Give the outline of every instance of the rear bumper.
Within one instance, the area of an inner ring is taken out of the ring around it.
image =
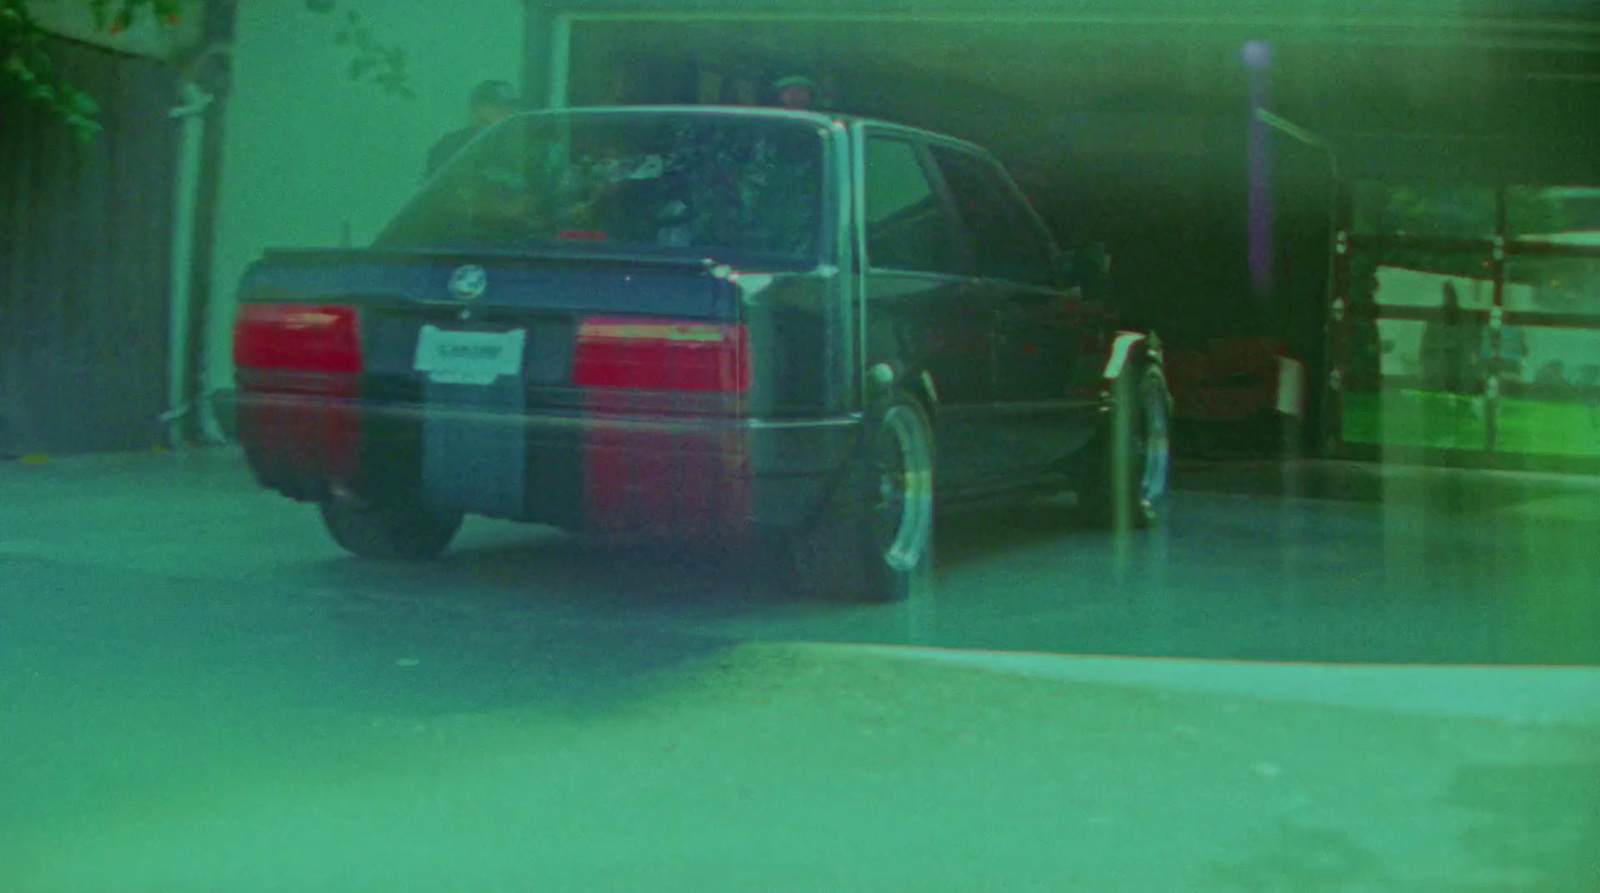
[[[439,508],[602,533],[732,537],[796,528],[805,523],[859,443],[861,424],[858,416],[791,420],[649,416],[563,411],[506,412],[459,407],[372,404],[334,398],[229,391],[214,398],[229,435],[240,440],[254,474],[264,486],[297,500],[316,501],[341,487],[374,498],[416,499]]]

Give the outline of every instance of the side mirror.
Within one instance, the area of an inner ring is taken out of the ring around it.
[[[1066,285],[1070,287],[1075,287],[1079,285],[1078,276],[1079,267],[1073,254],[1067,251],[1062,251],[1058,258],[1059,270]]]
[[[1091,290],[1101,288],[1109,276],[1110,258],[1102,245],[1080,246],[1063,252],[1060,261],[1064,280],[1069,287],[1075,287]]]

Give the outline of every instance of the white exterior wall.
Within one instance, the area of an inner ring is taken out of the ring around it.
[[[239,5],[232,94],[227,111],[213,278],[213,309],[207,327],[206,387],[214,389],[233,386],[230,337],[238,282],[246,266],[268,247],[338,247],[347,224],[355,246],[369,242],[421,181],[426,151],[439,136],[466,124],[468,93],[482,79],[503,79],[517,86],[522,66],[524,10],[520,0],[438,3],[419,0],[341,3],[360,10],[381,43],[406,49],[414,100],[388,96],[376,85],[350,82],[347,73],[353,50],[333,45],[339,13],[320,15],[281,0],[244,0]]]

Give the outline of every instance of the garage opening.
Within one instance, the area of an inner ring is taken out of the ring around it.
[[[1064,245],[1104,242],[1114,257],[1112,292],[1116,308],[1131,325],[1156,329],[1170,348],[1180,420],[1191,428],[1186,444],[1207,443],[1215,425],[1256,444],[1284,443],[1285,434],[1256,426],[1300,420],[1292,447],[1340,455],[1347,428],[1338,412],[1330,319],[1350,282],[1335,277],[1334,235],[1350,226],[1353,183],[1464,160],[1429,155],[1427,140],[1394,138],[1415,133],[1535,134],[1553,146],[1562,130],[1547,117],[1562,101],[1547,90],[1537,102],[1507,73],[1551,52],[1504,50],[1461,29],[1344,31],[1328,27],[1263,28],[1237,22],[1179,23],[1152,18],[1088,23],[990,12],[962,17],[841,16],[804,18],[711,13],[569,16],[563,21],[558,93],[567,104],[765,104],[778,76],[802,73],[823,85],[824,108],[920,126],[970,140],[991,150],[1014,173]],[[1303,390],[1288,400],[1281,358],[1291,358]],[[1573,65],[1592,64],[1592,55],[1577,53]]]
[[[1526,469],[1600,471],[1600,222],[1593,210],[1600,201],[1600,188],[1492,187],[1456,184],[1363,182],[1357,190],[1356,220],[1348,260],[1350,313],[1340,318],[1338,367],[1344,370],[1341,431],[1348,453],[1366,458],[1400,458],[1438,464],[1507,466]]]

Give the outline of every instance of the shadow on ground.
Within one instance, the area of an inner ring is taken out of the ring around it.
[[[1462,769],[1455,775],[1444,803],[1470,815],[1468,828],[1461,840],[1461,849],[1481,865],[1486,879],[1481,883],[1452,888],[1460,893],[1592,893],[1600,888],[1600,759],[1583,762],[1539,765],[1480,765]]]
[[[1224,889],[1250,893],[1279,893],[1284,890],[1299,893],[1343,893],[1350,890],[1388,889],[1386,868],[1379,856],[1361,845],[1347,832],[1284,821],[1241,862],[1214,867],[1213,876]]]
[[[1405,505],[1433,514],[1456,516],[1495,512],[1545,499],[1595,491],[1598,481],[1582,478],[1511,474],[1424,467],[1388,466],[1378,463],[1302,461],[1286,462],[1237,461],[1233,462],[1180,462],[1174,472],[1174,489],[1196,493],[1222,493],[1239,496],[1286,497],[1368,504]]]

